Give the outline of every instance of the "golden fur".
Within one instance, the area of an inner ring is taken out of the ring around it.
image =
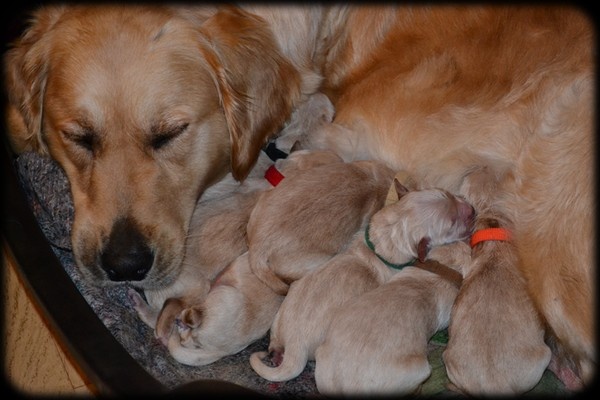
[[[363,158],[382,160],[395,170],[406,169],[422,183],[455,191],[469,168],[481,164],[508,177],[499,182],[495,205],[512,224],[517,266],[546,327],[555,354],[588,384],[596,369],[594,242],[594,28],[585,14],[571,7],[479,6],[310,6],[250,6],[246,8],[195,8],[95,5],[40,8],[27,32],[5,56],[11,138],[15,148],[45,150],[61,164],[70,179],[76,212],[72,238],[76,261],[93,281],[106,284],[113,280],[130,280],[142,288],[160,288],[175,280],[180,270],[186,233],[195,203],[204,190],[230,170],[238,178],[246,177],[267,137],[274,134],[306,95],[322,89],[332,100],[336,110],[335,124],[308,139],[315,145],[332,149],[348,160]],[[118,246],[122,237],[133,237],[126,246]]]

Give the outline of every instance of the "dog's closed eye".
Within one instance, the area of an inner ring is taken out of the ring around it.
[[[161,127],[157,127],[152,129],[152,136],[150,141],[150,145],[154,150],[158,150],[164,147],[174,139],[184,132],[188,127],[190,123],[183,123],[173,126]]]
[[[99,142],[98,135],[91,129],[87,128],[83,128],[80,130],[67,130],[63,131],[63,135],[67,141],[74,144],[79,148],[83,149],[89,152],[93,153],[95,148],[97,148]]]

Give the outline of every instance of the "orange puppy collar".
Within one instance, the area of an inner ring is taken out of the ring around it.
[[[485,241],[491,241],[489,240],[498,241],[506,241],[510,240],[510,233],[507,229],[501,228],[489,228],[485,229],[479,230],[472,235],[470,243],[471,247],[473,247],[479,243]]]

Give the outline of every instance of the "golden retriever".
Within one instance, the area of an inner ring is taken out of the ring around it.
[[[46,7],[36,12],[28,29],[5,56],[6,87],[9,98],[8,119],[12,142],[18,151],[34,149],[48,153],[60,163],[69,177],[76,210],[73,231],[74,254],[79,265],[95,283],[130,281],[142,288],[159,288],[175,280],[180,269],[185,238],[194,205],[205,189],[231,170],[235,178],[244,180],[268,137],[275,135],[292,111],[308,95],[320,89],[331,98],[336,110],[335,123],[310,139],[315,145],[332,149],[348,161],[360,158],[384,161],[393,169],[405,169],[428,185],[456,191],[466,170],[475,164],[510,171],[510,178],[499,182],[497,206],[512,223],[519,268],[526,278],[528,292],[542,317],[559,366],[570,369],[587,384],[595,372],[594,179],[594,28],[584,13],[571,7],[350,5],[211,7],[83,5]]]

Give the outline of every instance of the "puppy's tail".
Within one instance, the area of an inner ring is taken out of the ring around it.
[[[304,369],[308,360],[305,352],[297,352],[295,356],[291,353],[287,355],[279,351],[273,351],[269,352],[264,351],[253,353],[250,357],[250,363],[255,372],[263,378],[270,381],[277,382],[281,382],[290,380],[298,376]],[[266,358],[269,358],[276,366],[272,367],[265,364]]]
[[[275,274],[268,265],[268,261],[265,254],[262,252],[256,253],[258,252],[250,252],[250,267],[255,276],[260,279],[260,281],[277,294],[284,297],[287,293],[290,285],[286,283]]]

